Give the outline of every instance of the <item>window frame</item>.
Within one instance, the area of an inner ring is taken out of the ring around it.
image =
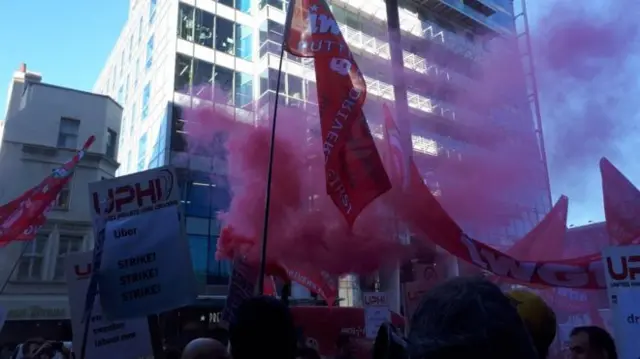
[[[118,149],[118,133],[110,128],[107,128],[107,137],[105,153],[106,156],[113,159],[117,159]],[[110,153],[110,148],[114,148],[113,149],[112,153]],[[111,147],[111,143],[112,141],[112,145]]]
[[[157,4],[157,0],[150,0],[149,7],[149,24],[153,24],[155,19]]]
[[[46,280],[45,276],[46,270],[46,262],[47,254],[51,239],[51,232],[46,232],[42,231],[37,233],[35,238],[29,242],[23,243],[23,246],[29,246],[33,248],[32,250],[23,247],[14,272],[11,277],[11,281],[21,283],[38,282],[42,282]],[[22,261],[29,260],[29,274],[26,278],[21,276],[21,271]],[[34,277],[32,274],[33,259],[37,259],[41,261],[38,275]],[[38,245],[37,240],[43,240],[44,242],[41,254],[37,250]]]
[[[154,34],[152,34],[148,40],[147,42],[146,53],[145,70],[149,70],[152,67],[153,63],[153,52],[155,44]]]
[[[52,254],[52,261],[51,280],[55,282],[62,282],[66,280],[65,275],[65,268],[64,261],[67,255],[73,253],[82,252],[85,247],[87,240],[87,236],[84,234],[76,232],[65,232],[58,233],[58,236],[55,247],[55,250]],[[62,239],[65,237],[75,238],[79,240],[79,245],[76,251],[67,249],[65,253],[60,253],[62,243]],[[59,267],[61,269],[61,273],[58,272]],[[61,262],[63,264],[60,266]],[[61,274],[61,276],[57,275]]]
[[[141,123],[144,119],[145,121],[149,114],[149,105],[151,97],[151,81],[149,81],[145,86],[143,89],[142,98],[141,118],[140,119]]]
[[[61,189],[53,203],[52,209],[56,211],[67,211],[70,209],[71,199],[72,187],[72,182],[70,179]],[[60,204],[60,199],[66,196],[66,203]]]
[[[64,116],[60,118],[58,131],[57,146],[58,148],[67,149],[78,150],[78,145],[79,133],[81,121],[77,119]],[[75,127],[75,133],[67,132],[63,132],[64,125],[65,123],[70,124]],[[67,147],[66,139],[70,137],[75,139],[75,143],[73,147]],[[61,145],[61,140],[64,140],[64,144]]]

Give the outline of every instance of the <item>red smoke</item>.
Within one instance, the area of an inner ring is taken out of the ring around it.
[[[439,147],[439,156],[417,155],[416,161],[430,188],[441,192],[439,199],[447,211],[474,237],[487,242],[504,238],[505,228],[523,220],[529,225],[516,228],[521,233],[528,231],[544,214],[546,183],[534,128],[534,118],[528,101],[522,64],[523,43],[487,39],[483,44],[493,52],[479,54],[474,61],[463,61],[449,49],[445,32],[445,42],[435,46],[432,40],[411,40],[407,35],[403,38],[428,64],[427,74],[404,70],[411,93],[424,93],[431,97],[431,113],[417,112],[422,117],[412,123],[414,133],[436,141]],[[632,132],[627,124],[636,116],[635,75],[624,71],[629,69],[628,57],[637,31],[634,18],[619,18],[621,5],[616,3],[594,14],[572,3],[569,11],[554,9],[535,26],[532,40],[535,53],[549,154],[557,177],[565,178],[579,169],[579,178],[597,177],[596,160],[616,148],[613,144]],[[273,259],[286,258],[290,265],[303,264],[325,269],[333,274],[352,272],[366,273],[393,262],[403,254],[396,244],[393,211],[386,203],[394,203],[394,189],[365,210],[350,233],[335,207],[326,196],[316,109],[309,113],[302,109],[283,106],[281,101],[278,117],[269,237],[269,256]],[[235,122],[232,113],[205,105],[186,113],[190,149],[208,149],[213,131],[229,132],[228,149],[229,177],[234,195],[229,212],[220,215],[229,229],[221,238],[219,255],[229,257],[239,252],[256,258],[262,232],[269,138],[268,124],[273,110],[260,116],[262,128]],[[364,74],[391,84],[391,71],[387,60],[356,57]],[[380,99],[370,91],[365,113],[375,133],[383,122]],[[601,190],[595,189],[586,196],[599,198]],[[510,234],[506,239],[514,241],[518,237]],[[315,93],[311,82],[308,92]]]
[[[347,273],[370,273],[388,264],[394,263],[402,254],[401,246],[395,238],[392,213],[381,203],[375,203],[367,208],[356,222],[351,233],[343,217],[326,194],[321,150],[317,141],[309,141],[308,127],[304,119],[309,115],[300,109],[283,106],[278,111],[270,210],[268,261],[281,261],[294,268],[319,268],[335,275]],[[263,229],[270,128],[261,126],[257,127],[234,120],[234,116],[222,106],[214,107],[209,105],[186,111],[186,130],[189,134],[190,151],[206,152],[214,133],[222,131],[228,133],[227,141],[229,178],[233,197],[229,210],[219,215],[227,229],[222,232],[218,248],[218,257],[231,258],[238,254],[246,255],[251,261],[257,261]],[[263,120],[268,121],[271,115],[267,115]]]

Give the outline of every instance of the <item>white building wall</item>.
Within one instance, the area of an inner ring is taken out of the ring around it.
[[[69,318],[63,273],[64,255],[70,251],[87,250],[93,246],[88,183],[114,177],[118,163],[108,155],[109,129],[117,134],[111,148],[116,148],[122,108],[108,97],[36,82],[25,85],[24,80],[17,77],[11,85],[12,91],[9,97],[0,153],[0,203],[7,203],[39,183],[76,153],[76,148],[62,148],[59,139],[62,118],[77,120],[76,143],[68,141],[69,146],[81,146],[89,136],[94,135],[96,140],[77,169],[68,187],[58,199],[58,205],[47,215],[47,222],[27,248],[20,242],[11,244],[0,249],[0,285],[4,286],[0,293],[0,305],[8,310],[8,320],[53,319]]]

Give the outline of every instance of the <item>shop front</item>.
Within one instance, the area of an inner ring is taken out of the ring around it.
[[[67,297],[63,295],[4,295],[0,297],[0,306],[6,310],[7,314],[6,322],[0,333],[0,344],[4,345],[8,344],[13,345],[34,337],[41,337],[49,340],[66,341],[71,341],[71,330],[70,317]]]

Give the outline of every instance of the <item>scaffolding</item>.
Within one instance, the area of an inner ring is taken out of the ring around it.
[[[548,195],[547,209],[550,211],[552,204],[549,173],[544,140],[541,113],[538,95],[538,86],[536,77],[530,32],[529,20],[527,14],[526,0],[514,1],[514,19],[518,41],[518,46],[524,70],[527,89],[527,98],[531,113],[533,117],[534,125],[540,156],[545,174],[545,183]],[[519,3],[520,8],[516,12],[516,5]]]

